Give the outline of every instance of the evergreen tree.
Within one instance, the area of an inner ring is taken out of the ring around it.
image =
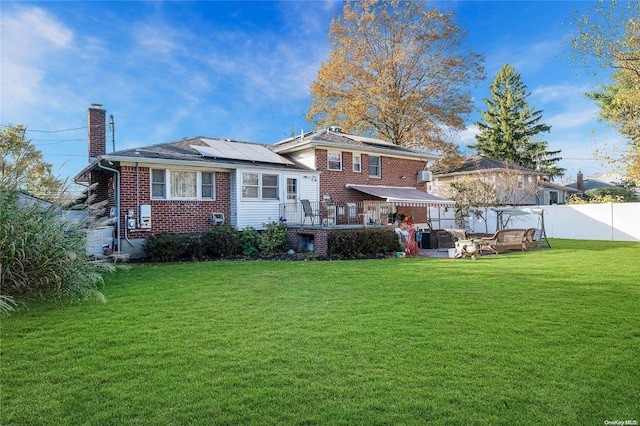
[[[536,110],[528,105],[526,100],[530,95],[520,76],[511,65],[505,64],[489,87],[491,94],[489,99],[483,99],[488,108],[482,115],[482,121],[476,122],[479,132],[476,136],[477,143],[469,146],[476,149],[479,154],[515,165],[539,170],[546,174],[550,179],[563,174],[564,169],[554,166],[561,158],[557,156],[561,151],[548,151],[547,142],[538,140],[536,136],[540,133],[550,131],[551,127],[540,123],[542,116],[542,110]]]

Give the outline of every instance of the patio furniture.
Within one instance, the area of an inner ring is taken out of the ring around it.
[[[313,225],[315,221],[315,219],[318,215],[318,213],[312,209],[312,207],[310,201],[306,199],[300,200],[301,204],[302,203],[303,208],[304,216],[302,224],[304,225],[308,217],[311,221],[311,225]]]
[[[462,229],[460,229],[448,228],[444,230],[448,232],[453,236],[454,241],[463,240],[469,239],[469,234],[466,230]]]
[[[510,250],[518,250],[525,251],[526,247],[525,242],[525,235],[527,231],[524,229],[505,229],[497,231],[491,238],[483,238],[482,240],[486,242],[491,249],[497,253],[506,252]]]
[[[446,230],[441,229],[441,230],[435,230],[436,236],[438,243],[438,249],[447,248],[454,248],[454,240],[452,234]]]
[[[525,237],[524,241],[526,249],[533,249],[534,247],[534,243],[537,230],[536,228],[530,228],[526,230]]]

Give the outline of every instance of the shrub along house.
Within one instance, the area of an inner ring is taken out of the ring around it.
[[[241,231],[248,226],[261,230],[264,224],[276,221],[287,221],[290,246],[297,250],[308,250],[313,241],[318,255],[326,255],[327,228],[339,225],[385,225],[399,214],[413,217],[414,221],[427,222],[430,208],[452,206],[454,202],[425,193],[429,174],[425,171],[429,162],[436,160],[437,156],[393,145],[379,140],[348,135],[335,128],[316,131],[269,145],[202,137],[187,138],[177,141],[106,153],[105,111],[99,105],[89,108],[89,163],[74,179],[77,183],[97,184],[97,200],[109,200],[110,214],[117,218],[114,239],[114,248],[137,257],[142,255],[141,248],[146,237],[161,232],[187,233],[202,232],[222,224],[230,225]]]

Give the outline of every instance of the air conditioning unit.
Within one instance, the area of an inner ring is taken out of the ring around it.
[[[224,225],[225,219],[224,213],[215,212],[210,214],[210,224],[214,226],[219,226]]]
[[[417,181],[418,183],[427,182],[431,182],[432,180],[432,174],[430,171],[426,171],[422,170],[424,171],[419,171],[417,175]]]

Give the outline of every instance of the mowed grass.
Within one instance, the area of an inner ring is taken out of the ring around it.
[[[553,249],[469,259],[397,259],[325,262],[231,261],[173,264],[142,264],[108,277],[104,288],[107,304],[94,302],[67,306],[33,305],[1,322],[1,424],[165,425],[376,424],[506,424],[604,424],[605,420],[640,420],[640,243],[552,240]]]

